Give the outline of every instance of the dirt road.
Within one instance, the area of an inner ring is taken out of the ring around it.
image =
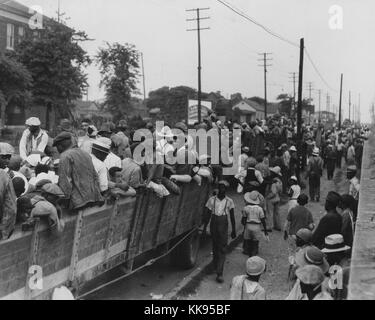
[[[168,257],[163,259],[140,272],[104,288],[85,298],[85,299],[102,300],[112,299],[117,300],[128,300],[173,299],[220,300],[229,298],[229,287],[233,277],[244,273],[244,265],[247,258],[242,252],[242,243],[239,239],[232,243],[231,250],[227,257],[225,268],[225,283],[220,285],[215,282],[215,275],[208,275],[203,270],[211,260],[211,239],[205,239],[201,244],[196,267],[192,270],[179,270],[170,265]],[[267,292],[268,299],[273,300],[284,299],[290,291],[287,283],[288,263],[288,249],[287,242],[283,240],[282,232],[272,232],[270,236],[270,242],[262,241],[260,245],[260,255],[267,260],[267,271],[261,281]],[[329,191],[335,190],[344,193],[347,187],[344,171],[337,171],[333,181],[326,181],[326,175],[322,178],[321,203],[311,202],[307,206],[313,215],[316,224],[324,213],[323,209],[325,197]],[[231,192],[230,195],[236,203],[236,221],[238,234],[242,233],[243,227],[240,222],[243,203],[242,195]],[[287,211],[287,202],[281,208],[281,215],[282,223],[285,222]],[[308,189],[303,191],[308,195]]]

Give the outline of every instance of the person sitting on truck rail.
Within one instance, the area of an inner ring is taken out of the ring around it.
[[[113,167],[109,169],[109,178],[110,176],[109,185],[110,193],[115,197],[131,197],[136,196],[136,191],[125,182],[123,180],[122,173],[122,169],[118,167]]]
[[[69,209],[74,210],[80,210],[91,206],[102,205],[104,200],[101,194],[98,177],[91,159],[90,155],[86,152],[78,148],[73,148],[71,135],[67,133],[62,133],[56,137],[53,145],[57,147],[58,152],[60,153],[59,172],[59,180],[58,185],[69,200]]]

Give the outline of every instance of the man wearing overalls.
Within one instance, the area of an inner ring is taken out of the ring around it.
[[[228,214],[230,217],[232,228],[231,239],[236,239],[236,231],[234,211],[235,206],[233,200],[226,196],[226,188],[230,185],[225,181],[220,181],[218,186],[219,190],[217,195],[210,198],[206,205],[207,213],[206,217],[208,217],[206,222],[207,224],[211,218],[210,231],[212,237],[213,251],[213,259],[212,266],[217,274],[216,282],[220,283],[224,283],[223,274],[225,260],[226,248],[228,241]]]

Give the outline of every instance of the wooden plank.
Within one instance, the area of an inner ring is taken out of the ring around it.
[[[108,259],[109,252],[113,237],[114,230],[116,217],[118,214],[118,201],[116,200],[114,204],[114,205],[110,219],[107,236],[105,244],[104,253],[104,261],[107,261]]]
[[[68,281],[70,286],[74,286],[76,285],[74,282],[76,278],[77,267],[78,261],[78,253],[83,222],[83,217],[84,211],[80,210],[77,217],[76,222],[74,240],[72,253],[71,257],[71,261],[69,269]]]
[[[32,275],[29,272],[30,267],[36,265],[37,263],[36,259],[38,252],[39,237],[38,234],[39,221],[38,217],[35,222],[35,224],[33,228],[31,241],[29,258],[28,265],[26,272],[27,272],[25,287],[25,300],[30,300],[31,295],[32,291],[29,282]]]

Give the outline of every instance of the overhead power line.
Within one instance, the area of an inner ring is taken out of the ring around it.
[[[220,3],[238,15],[242,17],[261,28],[269,34],[295,47],[299,48],[299,45],[296,43],[276,33],[267,27],[257,21],[246,14],[241,10],[236,8],[232,5],[222,0],[215,0]],[[324,78],[316,65],[313,61],[310,55],[305,46],[305,48],[306,56],[321,80],[322,80],[325,85],[331,90],[335,92],[337,92],[338,91],[328,84],[328,83]]]
[[[241,16],[247,20],[261,28],[268,33],[273,36],[289,44],[298,48],[300,48],[298,44],[285,38],[269,29],[269,28],[258,22],[257,21],[238,9],[234,8],[234,6],[227,3],[221,0],[216,0],[220,3],[225,6],[232,11]]]

